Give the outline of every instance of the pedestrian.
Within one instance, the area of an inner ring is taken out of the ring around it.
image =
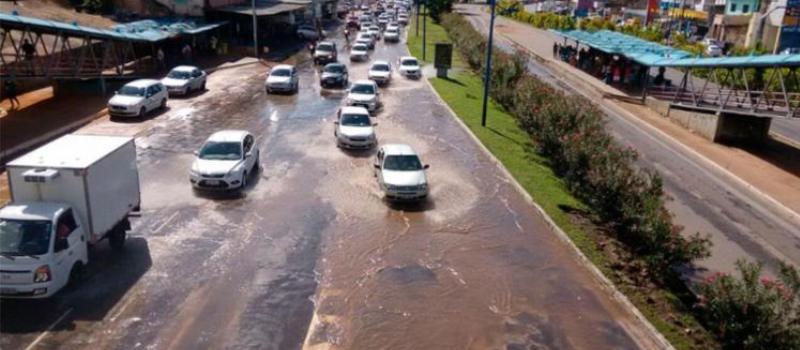
[[[553,44],[553,57],[556,57],[558,54],[559,49],[559,45],[557,42]]]
[[[23,51],[25,59],[29,61],[32,60],[35,53],[35,48],[30,42],[28,39],[24,39],[21,48]]]
[[[158,68],[162,70],[167,68],[166,67],[165,60],[165,56],[164,52],[161,47],[159,47],[156,54],[157,56]]]
[[[212,54],[216,55],[217,51],[218,40],[216,36],[214,35],[212,35],[210,39],[210,45],[212,53]]]
[[[183,58],[186,64],[191,64],[192,56],[192,50],[191,46],[187,43],[183,46],[182,52]]]
[[[4,83],[4,87],[5,93],[11,105],[10,111],[11,110],[19,109],[21,105],[17,97],[18,94],[16,84],[12,79],[6,79]]]

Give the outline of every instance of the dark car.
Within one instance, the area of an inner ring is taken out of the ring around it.
[[[341,87],[343,88],[348,86],[348,71],[346,65],[336,62],[327,64],[323,69],[320,80],[320,85],[324,88],[335,86]]]
[[[318,43],[314,50],[313,58],[315,64],[323,64],[337,61],[337,48],[335,43],[330,41],[323,41]]]

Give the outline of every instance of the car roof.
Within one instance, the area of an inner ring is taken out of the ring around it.
[[[358,48],[363,48],[363,50],[368,50],[368,48],[366,44],[357,42],[354,46],[353,44],[352,50],[356,50]]]
[[[333,62],[326,64],[323,68],[323,69],[329,67],[340,66],[346,68],[346,65],[340,62]]]
[[[384,151],[384,155],[418,155],[409,145],[403,144],[387,144],[381,147]]]
[[[129,86],[141,88],[150,86],[155,84],[159,84],[161,82],[160,81],[152,79],[139,79],[128,83],[124,86]]]
[[[419,60],[415,57],[411,56],[404,56],[400,57],[400,59],[401,61],[409,59],[413,59],[418,61]]]
[[[317,45],[317,46],[326,44],[329,45],[335,45],[334,42],[330,41],[320,41]]]
[[[172,69],[172,71],[183,71],[190,72],[196,69],[200,69],[194,66],[189,66],[183,65],[181,66],[177,66]]]
[[[353,82],[353,85],[376,85],[375,81],[364,79],[360,80],[357,80]]]
[[[294,69],[294,66],[286,64],[280,64],[273,67],[272,70],[287,69],[291,70]]]
[[[250,134],[246,131],[242,130],[225,130],[219,131],[214,133],[209,137],[207,141],[222,142],[239,142],[243,140],[247,134]]]
[[[341,113],[344,114],[360,114],[369,115],[369,113],[367,109],[363,107],[359,106],[345,106],[341,108]]]
[[[382,60],[375,60],[377,61],[373,61],[372,66],[381,65],[386,65],[390,66],[389,62]]]

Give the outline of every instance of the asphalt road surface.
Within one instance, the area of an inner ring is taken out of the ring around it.
[[[732,272],[735,261],[741,258],[764,262],[768,271],[777,272],[780,260],[800,264],[800,222],[738,183],[733,181],[693,155],[685,152],[673,141],[658,133],[640,120],[623,115],[601,103],[597,103],[606,114],[607,128],[621,144],[634,148],[640,155],[639,164],[644,167],[657,170],[663,176],[665,192],[672,200],[667,203],[667,207],[674,216],[674,223],[684,227],[684,233],[700,233],[710,235],[713,244],[712,257],[698,263],[699,271],[689,271],[691,278],[696,272],[698,277],[706,274],[707,270]],[[532,58],[528,64],[528,69],[542,79],[557,87],[574,94],[580,94],[580,89],[557,77],[547,67]],[[467,17],[478,28],[484,31],[488,28],[488,14],[483,13],[478,6],[462,6],[458,9],[473,14]],[[495,35],[498,45],[507,50],[511,50],[509,39],[501,35]],[[497,18],[502,24],[508,20]]]
[[[383,93],[384,108],[376,115],[379,142],[408,142],[430,166],[431,195],[420,205],[397,205],[384,201],[373,176],[372,152],[345,152],[335,147],[332,122],[345,94],[340,90],[319,90],[317,70],[304,52],[289,60],[299,65],[301,90],[296,96],[265,95],[263,82],[267,68],[257,64],[220,70],[209,76],[208,91],[188,98],[170,100],[168,110],[143,121],[102,120],[79,132],[136,136],[143,195],[143,215],[136,219],[125,252],[114,255],[105,242],[95,247],[86,281],[48,301],[3,301],[0,307],[0,345],[3,349],[54,348],[127,349],[318,349],[483,349],[488,348],[609,349],[654,348],[655,341],[638,320],[612,297],[517,191],[435,97],[425,81],[411,81],[398,76]],[[259,138],[261,171],[253,177],[243,195],[212,195],[193,192],[187,179],[193,153],[212,132],[238,128],[250,130]],[[385,46],[381,42],[373,55],[393,62],[406,52],[404,44]],[[351,80],[366,78],[367,64],[351,65]],[[340,61],[348,59],[340,37]]]

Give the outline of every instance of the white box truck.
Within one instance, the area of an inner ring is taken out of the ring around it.
[[[129,215],[139,210],[140,200],[139,178],[134,140],[128,137],[85,135],[66,135],[8,163],[6,167],[11,195],[11,203],[0,210],[0,298],[45,298],[53,295],[73,280],[78,279],[88,261],[88,247],[107,237],[112,248],[120,249],[124,246],[126,231],[130,229]]]

